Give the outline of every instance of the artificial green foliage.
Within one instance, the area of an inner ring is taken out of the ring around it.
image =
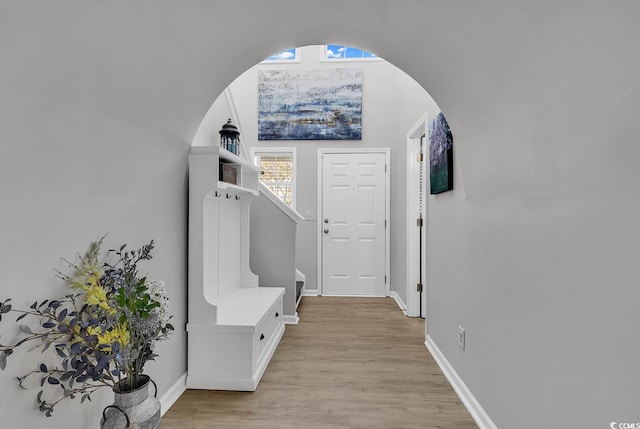
[[[144,364],[157,356],[153,350],[156,342],[166,339],[174,327],[169,323],[168,304],[162,282],[150,280],[138,273],[138,263],[152,259],[153,241],[137,250],[126,251],[126,244],[115,250],[109,250],[107,255],[116,258],[114,263],[100,261],[100,250],[103,239],[92,243],[84,256],[79,256],[79,264],[69,264],[73,274],[58,273],[72,291],[61,299],[47,299],[35,302],[26,310],[14,309],[9,298],[0,303],[0,322],[10,313],[18,313],[16,323],[27,317],[35,318],[39,324],[37,329],[24,324],[18,325],[19,339],[10,345],[0,345],[0,369],[5,370],[8,357],[24,344],[36,342],[30,350],[53,351],[59,359],[59,364],[52,367],[42,362],[37,368],[18,378],[19,385],[25,388],[25,380],[32,378],[38,379],[41,388],[36,397],[40,410],[50,417],[57,403],[65,399],[91,400],[91,394],[100,388],[108,386],[115,390],[136,388],[135,382],[143,372]]]

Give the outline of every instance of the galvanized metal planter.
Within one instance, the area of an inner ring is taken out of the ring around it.
[[[122,386],[114,388],[114,404],[106,407],[103,411],[103,415],[100,425],[101,429],[122,429],[126,428],[147,429],[160,429],[161,425],[161,416],[160,403],[157,397],[157,386],[147,375],[139,375],[136,384],[138,387],[134,390],[128,390],[124,380]],[[151,382],[155,388],[154,396],[149,395],[149,385]]]

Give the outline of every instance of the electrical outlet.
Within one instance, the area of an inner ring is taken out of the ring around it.
[[[315,220],[315,211],[306,211],[305,215],[305,219],[308,221],[312,221]]]
[[[458,343],[459,347],[463,350],[465,350],[465,331],[463,327],[462,326],[458,326]]]

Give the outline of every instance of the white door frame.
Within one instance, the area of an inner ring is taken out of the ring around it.
[[[323,206],[322,200],[323,184],[323,154],[384,154],[386,167],[385,170],[385,216],[387,223],[385,230],[385,270],[386,274],[385,295],[389,297],[390,293],[391,276],[390,273],[390,230],[391,226],[390,217],[390,148],[319,148],[317,162],[317,181],[318,185],[317,198],[317,277],[318,295],[322,295],[322,232],[323,226],[322,222]]]
[[[420,139],[424,136],[426,140],[428,136],[427,126],[429,117],[425,113],[407,133],[407,199],[407,222],[406,235],[407,252],[406,265],[407,275],[406,304],[406,315],[412,317],[420,317],[420,295],[416,288],[419,281],[418,267],[422,264],[423,306],[423,314],[427,320],[428,286],[427,256],[428,242],[428,228],[429,222],[428,209],[429,195],[426,191],[429,186],[429,171],[428,140],[424,141],[423,152],[423,162],[418,162],[417,158],[419,150]],[[418,184],[418,179],[422,167],[423,183],[422,195],[423,205],[422,250],[422,260],[420,260],[419,237],[417,233],[417,216],[419,212],[419,203],[418,199],[420,191]]]

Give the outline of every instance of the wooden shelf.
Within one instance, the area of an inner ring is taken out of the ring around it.
[[[191,148],[191,154],[196,156],[201,159],[197,169],[201,171],[208,170],[210,174],[198,173],[207,177],[206,180],[211,190],[228,190],[239,193],[247,193],[258,196],[259,171],[258,167],[230,152],[217,146],[195,146]],[[232,164],[237,170],[236,184],[224,182],[220,179],[220,163]]]

